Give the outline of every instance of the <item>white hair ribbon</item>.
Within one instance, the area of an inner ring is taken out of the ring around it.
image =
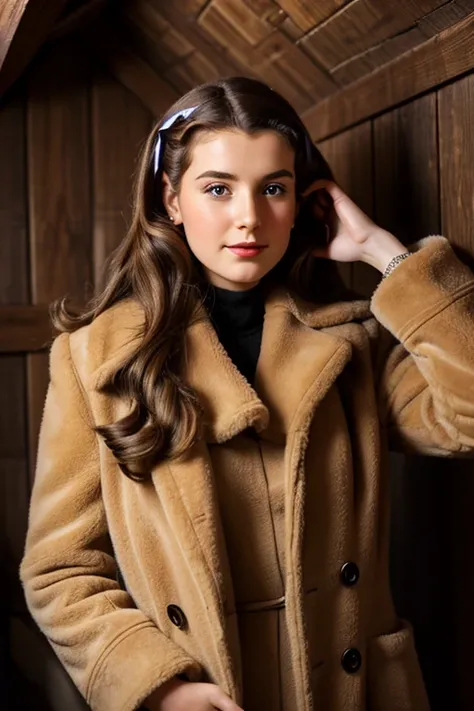
[[[154,174],[158,173],[160,161],[162,146],[163,140],[162,142],[161,132],[169,128],[180,118],[188,118],[195,110],[198,107],[196,106],[184,109],[174,114],[163,123],[158,132],[157,142],[155,147],[154,156]]]

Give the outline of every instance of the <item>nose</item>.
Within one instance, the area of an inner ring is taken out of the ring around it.
[[[261,224],[257,200],[256,196],[250,193],[245,192],[240,195],[236,201],[235,220],[236,227],[240,230],[244,230],[250,233],[254,232]]]

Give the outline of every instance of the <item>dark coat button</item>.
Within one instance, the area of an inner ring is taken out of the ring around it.
[[[342,666],[346,672],[350,674],[355,673],[360,669],[362,662],[362,658],[360,653],[358,649],[354,648],[350,648],[345,650],[342,656],[341,660]]]
[[[359,568],[355,563],[351,562],[346,562],[342,567],[340,572],[341,582],[346,586],[350,587],[354,585],[358,582],[360,575]]]
[[[187,625],[187,620],[185,614],[179,606],[172,604],[167,607],[167,613],[169,618],[174,625],[180,629],[184,629]]]

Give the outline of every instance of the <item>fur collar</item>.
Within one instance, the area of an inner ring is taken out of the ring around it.
[[[370,317],[369,304],[365,301],[344,302],[321,305],[308,303],[281,287],[269,293],[266,300],[262,344],[253,388],[240,373],[221,344],[206,312],[202,310],[202,318],[189,327],[186,334],[186,363],[184,377],[197,394],[204,408],[206,442],[223,442],[252,426],[264,437],[281,443],[298,424],[302,411],[308,407],[312,409],[325,394],[350,358],[351,346],[349,340],[329,328]],[[144,312],[136,302],[128,300],[116,305],[100,316],[89,326],[88,351],[92,361],[88,386],[95,390],[99,389],[139,344]]]

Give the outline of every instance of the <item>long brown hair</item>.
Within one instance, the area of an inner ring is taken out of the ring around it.
[[[54,303],[51,310],[53,322],[57,330],[70,332],[91,322],[110,307],[125,299],[133,299],[143,308],[144,326],[139,347],[103,387],[104,392],[112,392],[133,401],[132,411],[120,421],[96,428],[128,477],[141,480],[147,478],[153,465],[163,458],[180,456],[201,436],[201,411],[197,397],[182,377],[185,330],[198,313],[205,284],[203,273],[187,244],[183,227],[171,224],[163,204],[161,170],[166,171],[174,190],[178,192],[182,176],[190,165],[195,139],[202,130],[239,129],[248,133],[264,130],[273,130],[284,136],[295,152],[296,197],[315,179],[332,177],[329,167],[310,139],[304,124],[288,102],[264,83],[246,77],[233,77],[198,86],[177,101],[151,131],[141,155],[134,186],[132,219],[128,233],[108,261],[105,287],[80,314],[71,313],[64,298]],[[331,261],[312,259],[310,251],[325,240],[325,228],[309,209],[301,209],[295,223],[287,252],[264,280],[283,283],[307,300],[326,300],[344,297],[342,284]],[[163,142],[160,170],[155,177],[153,168],[154,152],[159,129],[166,119],[175,113],[196,106],[190,117],[180,119],[160,134]]]

